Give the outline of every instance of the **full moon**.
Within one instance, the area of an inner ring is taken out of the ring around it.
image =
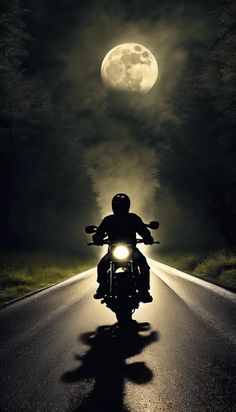
[[[108,88],[124,91],[134,92],[144,94],[148,93],[154,85],[158,76],[158,66],[155,58],[151,52],[147,48],[140,44],[136,43],[125,43],[116,46],[109,51],[104,58],[101,67],[101,76],[104,83]]]

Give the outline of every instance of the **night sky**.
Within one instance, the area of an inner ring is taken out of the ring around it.
[[[182,135],[185,125],[185,115],[190,104],[196,113],[199,105],[194,106],[191,92],[199,81],[198,72],[204,77],[204,69],[209,66],[210,51],[214,46],[219,35],[219,14],[215,1],[138,1],[106,0],[85,2],[76,0],[37,0],[23,3],[29,11],[25,18],[32,40],[27,43],[28,56],[24,61],[24,68],[29,76],[40,76],[52,100],[69,117],[78,140],[85,170],[91,180],[94,193],[94,208],[98,205],[102,211],[98,217],[94,211],[94,222],[84,222],[97,224],[101,217],[110,212],[111,196],[120,191],[131,195],[132,211],[140,213],[144,220],[157,219],[161,221],[160,235],[164,243],[175,245],[178,238],[176,234],[181,232],[183,246],[192,242],[197,245],[215,237],[216,225],[205,210],[205,204],[195,205],[205,197],[204,175],[208,170],[203,171],[192,168],[192,163],[205,166],[207,161],[201,154],[210,147],[202,148],[197,138],[190,137],[189,130]],[[135,42],[145,45],[157,59],[159,70],[158,82],[147,95],[124,93],[108,90],[101,81],[100,69],[103,58],[112,47],[124,42]],[[185,69],[190,67],[190,63],[194,65],[191,79],[185,77]],[[197,240],[206,222],[208,227],[205,239]],[[207,92],[202,88],[201,97],[203,102]],[[196,210],[200,210],[200,216],[196,222]],[[204,119],[197,120],[204,128]],[[183,169],[178,165],[182,163],[186,165]]]

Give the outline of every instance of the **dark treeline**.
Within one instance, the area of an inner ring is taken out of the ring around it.
[[[0,27],[0,88],[1,92],[0,103],[0,176],[1,193],[0,214],[0,244],[5,247],[44,247],[82,248],[78,238],[81,234],[86,218],[90,217],[92,194],[90,182],[82,167],[78,134],[68,113],[51,95],[39,75],[29,76],[26,67],[28,45],[32,40],[25,23],[28,11],[23,9],[21,2],[14,0],[1,2]]]
[[[88,132],[97,138],[93,120],[89,121],[88,114],[93,117],[93,112],[79,106],[78,111],[83,112],[89,125],[85,131],[80,129],[80,119],[76,118],[76,110],[71,112],[61,99],[64,89],[56,94],[40,72],[27,70],[27,63],[31,60],[26,51],[33,49],[33,40],[25,22],[30,20],[30,13],[22,8],[22,3],[18,0],[1,1],[0,28],[0,168],[1,198],[0,209],[1,245],[5,247],[59,247],[80,248],[82,243],[77,242],[85,224],[99,221],[91,214],[97,211],[91,183],[83,167],[81,145],[86,146],[82,136]],[[156,137],[155,126],[151,127],[146,139],[156,151],[158,159],[158,178],[161,188],[156,190],[157,215],[161,221],[162,227],[171,227],[171,231],[165,235],[164,243],[171,244],[167,238],[173,237],[172,246],[177,245],[190,248],[198,232],[202,232],[202,239],[195,243],[204,247],[235,247],[234,232],[236,205],[235,182],[236,178],[235,139],[235,107],[236,39],[235,28],[236,0],[228,0],[213,6],[211,12],[216,22],[217,34],[214,41],[207,47],[200,49],[192,48],[173,99],[174,109],[177,121],[167,121],[163,123]],[[140,126],[137,114],[133,114],[133,131]],[[66,101],[69,99],[64,83]],[[132,118],[126,106],[125,113]],[[138,134],[142,140],[142,127]],[[85,90],[82,84],[81,93]]]
[[[236,1],[227,0],[220,3],[216,9],[212,11],[217,21],[217,35],[214,43],[200,53],[191,52],[179,83],[175,103],[175,112],[179,120],[178,127],[167,127],[164,139],[169,142],[162,152],[162,172],[160,177],[163,187],[167,187],[177,202],[181,203],[187,217],[191,212],[191,219],[195,221],[195,232],[192,236],[198,238],[201,230],[203,242],[213,247],[223,246],[231,248],[235,247],[236,199],[236,155],[235,123],[236,115],[235,107],[236,87]],[[191,231],[191,227],[185,226],[182,231]],[[209,227],[213,228],[211,236],[208,232]]]

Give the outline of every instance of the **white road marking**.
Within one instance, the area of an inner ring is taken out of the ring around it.
[[[152,259],[148,259],[149,263],[152,268],[153,271],[156,275],[155,270],[161,270],[171,275],[175,275],[183,279],[196,284],[213,291],[218,294],[223,296],[224,297],[233,301],[234,302],[236,302],[236,294],[225,289],[221,287],[206,281],[202,279],[186,273],[162,263],[159,262]]]
[[[194,313],[204,321],[208,323],[212,327],[217,330],[219,334],[222,334],[234,344],[236,345],[236,335],[234,326],[230,321],[233,316],[229,318],[225,313],[224,309],[227,309],[231,316],[236,310],[236,294],[220,287],[193,276],[187,274],[162,263],[149,259],[149,263],[151,267],[152,272],[157,276],[177,294]],[[206,296],[203,289],[209,292],[209,296]],[[194,284],[200,286],[200,288],[194,288]],[[187,288],[184,286],[183,281],[187,283]],[[218,304],[215,299],[219,299]],[[191,283],[193,287],[191,288]]]
[[[1,310],[7,311],[6,310],[10,311],[18,309],[20,306],[33,300],[37,298],[52,292],[65,286],[68,285],[75,283],[78,281],[93,275],[95,275],[96,271],[95,267],[85,271],[77,274],[63,281],[53,285],[46,286],[45,288],[34,291],[32,293],[28,294],[9,302],[10,306],[7,301],[6,306],[2,305]]]

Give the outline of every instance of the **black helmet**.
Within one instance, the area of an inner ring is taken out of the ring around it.
[[[112,209],[115,215],[116,214],[125,214],[129,212],[130,204],[130,200],[128,196],[126,194],[122,193],[119,193],[115,195],[112,200]]]

